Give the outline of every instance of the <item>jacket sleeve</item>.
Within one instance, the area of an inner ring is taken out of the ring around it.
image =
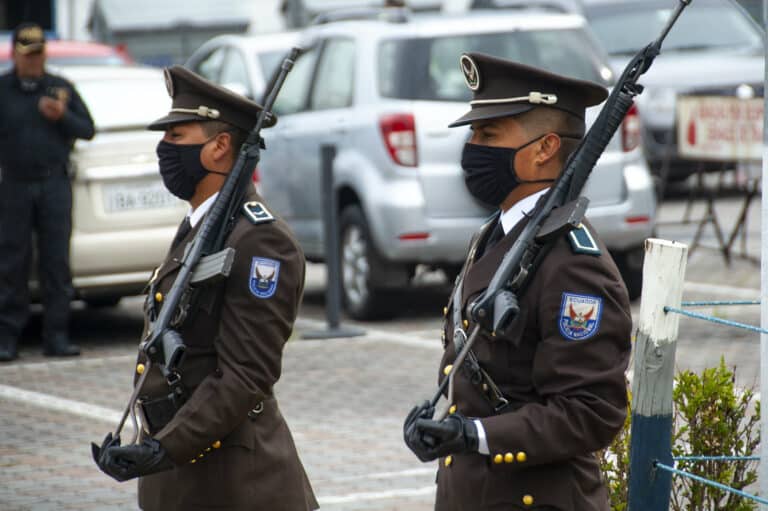
[[[272,393],[272,387],[280,377],[283,348],[292,331],[303,289],[305,267],[303,255],[291,239],[274,226],[258,226],[251,229],[236,245],[235,261],[224,290],[218,333],[215,343],[218,359],[218,371],[206,377],[174,417],[156,436],[176,463],[185,463],[214,442],[227,436],[246,418],[248,412]],[[254,257],[269,259],[280,263],[275,277],[276,285],[273,295],[261,298],[253,292],[250,285]]]
[[[615,269],[604,258],[588,255],[575,255],[548,269],[542,282],[537,315],[540,340],[533,358],[532,380],[542,402],[525,404],[516,411],[482,419],[491,455],[523,452],[524,466],[553,463],[593,452],[609,445],[624,423],[627,404],[625,374],[630,352],[631,320],[627,292]],[[588,303],[601,305],[595,311],[597,323],[594,331],[580,338],[561,328],[561,318],[570,312],[564,298],[565,294],[585,296]]]
[[[67,84],[70,91],[70,98],[65,113],[59,121],[59,126],[68,138],[76,138],[88,140],[93,139],[95,132],[95,127],[89,111],[75,88],[71,84]]]

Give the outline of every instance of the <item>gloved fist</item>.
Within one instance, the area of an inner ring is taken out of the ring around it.
[[[421,432],[416,427],[416,421],[424,419],[428,419],[432,417],[434,413],[434,408],[427,400],[422,404],[414,407],[406,418],[403,426],[404,440],[406,444],[423,463],[438,458],[431,452],[434,445],[434,438],[423,436]]]
[[[416,419],[414,427],[423,438],[430,438],[433,444],[429,454],[434,455],[433,459],[451,454],[459,454],[473,452],[477,452],[479,441],[477,428],[473,420],[467,418],[460,414],[452,414],[440,421],[424,418]]]
[[[114,479],[121,482],[137,477],[172,469],[174,465],[161,445],[156,439],[146,438],[139,444],[134,444],[121,447],[119,437],[113,438],[110,433],[105,439],[100,448],[92,443],[92,452],[94,459],[101,470]]]

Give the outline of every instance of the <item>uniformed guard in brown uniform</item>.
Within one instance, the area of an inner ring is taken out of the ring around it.
[[[624,423],[627,404],[625,373],[630,352],[631,319],[627,292],[613,260],[588,222],[554,241],[520,299],[520,314],[504,336],[482,332],[455,377],[453,399],[445,419],[423,417],[418,406],[404,422],[405,441],[423,462],[439,458],[436,509],[441,511],[510,510],[608,511],[610,507],[594,452],[609,445]],[[470,111],[451,126],[472,125],[473,134],[462,155],[465,183],[478,200],[500,208],[472,240],[470,251],[445,314],[443,339],[445,350],[439,370],[443,379],[473,324],[467,310],[488,284],[504,256],[525,226],[528,214],[561,171],[564,163],[583,135],[585,108],[603,102],[608,92],[597,84],[564,77],[483,54],[464,54],[460,62],[467,84],[474,94]]]
[[[230,276],[201,290],[188,317],[176,325],[188,349],[181,369],[181,391],[176,397],[156,366],[152,366],[138,401],[143,428],[141,444],[105,449],[106,472],[121,480],[139,475],[139,505],[144,511],[209,509],[283,511],[313,510],[318,507],[292,438],[272,391],[280,376],[283,347],[291,333],[303,291],[305,262],[301,249],[285,223],[273,215],[255,191],[250,191],[225,245],[236,250]],[[166,71],[166,81],[173,101],[171,113],[150,125],[150,129],[166,131],[158,149],[161,175],[167,188],[192,206],[164,261],[152,275],[145,307],[146,319],[152,318],[163,305],[163,297],[172,285],[187,243],[193,239],[233,164],[248,131],[255,125],[260,105],[212,84],[178,65]],[[146,361],[140,355],[136,373],[143,373]]]

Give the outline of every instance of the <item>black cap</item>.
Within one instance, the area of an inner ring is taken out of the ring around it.
[[[45,35],[42,27],[35,23],[25,22],[17,26],[13,33],[12,40],[15,51],[21,54],[27,54],[44,51],[45,43]]]
[[[166,86],[169,94],[172,99],[171,111],[163,117],[154,121],[148,126],[148,130],[164,130],[170,125],[187,122],[220,121],[233,125],[245,131],[251,131],[256,124],[257,118],[263,107],[245,97],[213,83],[203,78],[191,71],[181,66],[176,65],[164,70]],[[272,114],[265,119],[264,127],[273,126],[278,119]]]
[[[593,82],[566,77],[511,61],[479,53],[465,53],[460,58],[460,66],[467,85],[473,93],[470,111],[452,123],[450,127],[462,126],[477,121],[517,115],[539,107],[556,108],[570,113],[584,120],[586,107],[599,104],[605,100],[608,94],[607,89],[601,85]]]

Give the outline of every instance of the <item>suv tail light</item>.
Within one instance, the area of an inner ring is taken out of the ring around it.
[[[621,127],[622,149],[625,153],[631,151],[640,145],[641,139],[641,122],[638,109],[636,104],[633,104],[624,119]]]
[[[380,127],[385,145],[392,159],[395,163],[403,166],[416,167],[418,163],[416,140],[415,122],[413,114],[390,114],[380,117]]]

